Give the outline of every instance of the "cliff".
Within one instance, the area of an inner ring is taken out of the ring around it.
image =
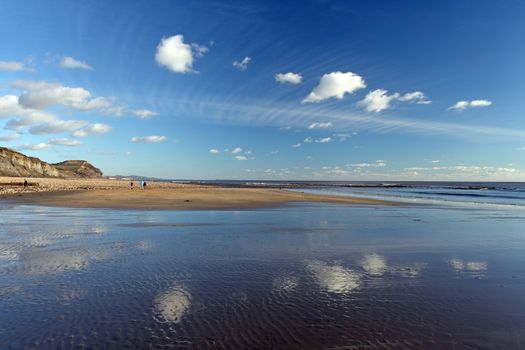
[[[34,157],[29,157],[23,154],[4,147],[0,147],[0,176],[27,177],[59,177],[63,178],[68,177],[81,177],[85,178],[102,177],[102,172],[97,168],[86,161],[78,160],[67,161],[56,164],[50,164]]]

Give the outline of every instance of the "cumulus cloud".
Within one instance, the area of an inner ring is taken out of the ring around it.
[[[49,140],[49,143],[55,145],[60,145],[64,146],[73,147],[81,145],[81,142],[77,140],[73,140],[66,138],[53,138]]]
[[[492,102],[488,100],[474,100],[470,101],[461,101],[455,102],[457,103],[447,109],[449,110],[453,110],[462,111],[468,109],[466,108],[487,107],[493,104],[492,103]]]
[[[155,116],[159,114],[155,112],[150,110],[145,109],[141,109],[139,110],[135,110],[131,111],[131,113],[140,119],[141,119],[145,120],[150,119]]]
[[[297,73],[287,72],[289,73],[277,73],[275,76],[275,80],[280,83],[282,84],[287,83],[292,84],[294,85],[299,84],[302,82],[302,78],[301,74]]]
[[[242,152],[242,148],[241,147],[237,147],[233,149],[232,152],[233,154],[237,154]]]
[[[397,101],[413,103],[420,104],[430,104],[431,102],[426,97],[424,93],[420,91],[410,92],[403,95],[396,93],[389,95],[387,90],[381,89],[377,89],[370,92],[366,95],[364,99],[358,102],[358,106],[364,108],[370,112],[380,112],[384,110],[388,109],[392,107],[392,102]]]
[[[131,138],[131,142],[136,143],[156,143],[165,141],[167,138],[166,136],[162,136],[153,135],[149,136],[145,136],[141,137],[135,136]]]
[[[312,129],[327,128],[331,127],[334,125],[330,122],[324,122],[326,123],[320,122],[315,122],[311,124],[310,124],[308,128],[308,129]]]
[[[388,95],[388,91],[381,89],[377,89],[370,92],[366,95],[364,99],[358,102],[359,106],[364,108],[368,111],[373,112],[379,112],[386,109],[390,108],[390,103],[401,96],[397,93],[390,95]]]
[[[9,121],[6,125],[6,129],[18,129],[39,122],[51,122],[57,120],[55,116],[46,112],[29,108],[25,108],[21,105],[20,105],[18,96],[12,95],[0,96],[0,118],[5,117],[13,117],[17,118]]]
[[[321,79],[319,85],[316,86],[309,95],[302,100],[302,103],[316,103],[331,98],[342,99],[346,93],[351,94],[358,90],[366,87],[364,79],[360,76],[351,72],[342,73],[344,72],[331,72],[333,73],[324,74]]]
[[[50,134],[68,132],[72,132],[85,126],[88,124],[86,121],[78,120],[66,120],[68,121],[60,120],[56,120],[51,122],[34,125],[29,128],[29,133],[35,135]]]
[[[51,145],[44,143],[40,143],[36,144],[23,144],[15,148],[18,150],[34,150],[32,151],[42,150],[47,148]]]
[[[200,57],[209,50],[205,47],[197,44],[190,44],[184,43],[184,36],[180,34],[165,38],[162,38],[157,47],[155,59],[158,64],[165,67],[171,71],[177,73],[186,73],[195,72],[193,69],[193,64],[195,57]]]
[[[81,129],[75,131],[70,134],[75,137],[85,137],[89,135],[94,133],[99,134],[103,134],[108,132],[112,129],[110,125],[99,123],[92,123],[94,124],[89,124],[85,127]]]
[[[91,66],[85,62],[78,60],[74,59],[73,57],[67,56],[63,57],[59,65],[60,67],[68,69],[77,69],[92,70]]]
[[[246,56],[240,61],[234,61],[232,65],[236,68],[242,71],[245,71],[248,67],[249,62],[250,64],[251,58],[251,57]]]
[[[290,147],[297,148],[301,147],[301,143],[298,143],[293,145]]]
[[[14,61],[0,61],[0,71],[18,71],[31,70],[24,62]]]
[[[18,80],[11,83],[12,88],[24,90],[24,91],[19,98],[19,104],[26,108],[40,109],[52,105],[56,104],[71,105],[77,103],[82,103],[91,96],[90,92],[83,88],[79,87],[71,88],[58,83],[50,83],[43,81],[32,81]]]
[[[13,141],[21,137],[22,134],[18,132],[7,135],[1,136],[0,137],[0,141],[4,142],[8,142]]]
[[[235,156],[235,159],[239,161],[243,161],[248,160],[248,157],[242,155],[239,155]]]
[[[209,153],[214,154],[218,154],[221,152],[217,149],[211,149],[210,148]]]

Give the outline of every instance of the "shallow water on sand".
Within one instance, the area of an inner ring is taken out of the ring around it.
[[[17,206],[0,206],[0,348],[168,348],[271,349],[521,349],[525,348],[525,212],[517,210],[431,207],[369,207],[305,204],[279,208],[248,211],[142,211],[75,209]]]

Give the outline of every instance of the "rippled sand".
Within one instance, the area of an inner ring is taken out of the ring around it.
[[[318,204],[252,211],[183,212],[69,209],[28,206],[0,206],[0,348],[127,348],[250,349],[522,349],[525,343],[525,263],[525,241],[520,234],[523,222],[515,218],[504,221],[479,220],[479,212],[444,212],[437,209],[390,207],[372,211],[368,208]],[[495,230],[505,233],[496,240],[492,239]],[[430,224],[414,221],[413,217],[423,218]]]

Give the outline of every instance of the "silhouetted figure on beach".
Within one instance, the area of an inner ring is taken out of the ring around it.
[[[27,188],[28,187],[28,183],[27,179],[24,179],[24,187]]]
[[[133,189],[134,184],[132,180],[130,183],[130,189],[133,190]]]
[[[146,188],[146,182],[144,182],[143,187],[145,190]]]

